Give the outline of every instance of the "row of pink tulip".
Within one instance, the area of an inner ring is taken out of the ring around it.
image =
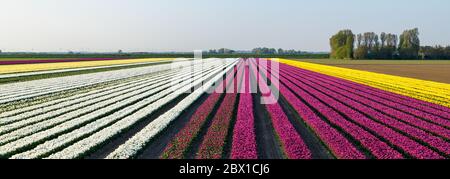
[[[392,102],[392,101],[381,98],[375,95],[363,93],[361,90],[349,88],[337,83],[330,81],[336,77],[326,76],[322,77],[318,77],[317,73],[312,72],[305,70],[288,67],[295,71],[297,75],[303,75],[310,76],[316,80],[322,83],[327,83],[353,93],[354,94],[359,97],[366,98],[370,100],[371,104],[380,104],[386,108],[382,110],[386,110],[393,111],[393,115],[398,114],[404,116],[408,119],[412,119],[420,121],[424,121],[426,123],[434,123],[441,126],[450,127],[450,120],[446,119],[446,117],[440,117],[445,115],[445,113],[434,111],[437,113],[431,113],[420,110],[412,107],[406,106],[406,104],[415,105],[410,103],[412,102],[404,103]]]
[[[241,82],[241,89],[240,98],[235,126],[234,125],[233,139],[231,153],[231,159],[257,159],[258,157],[257,153],[256,140],[255,130],[254,125],[253,104],[253,98],[251,93],[250,76],[249,62],[248,58],[245,62],[245,71],[244,78]]]
[[[350,106],[367,115],[371,117],[375,121],[401,132],[415,139],[419,140],[428,144],[428,146],[435,148],[446,155],[450,155],[450,144],[443,139],[434,135],[432,135],[428,132],[407,124],[391,117],[376,110],[367,105],[368,99],[357,100],[353,94],[337,88],[335,86],[319,82],[316,79],[308,77],[301,78],[297,76],[297,80],[299,80],[310,86],[314,86],[317,90],[334,98],[344,104]],[[428,152],[428,149],[424,150]]]
[[[266,71],[264,70],[257,71],[255,61],[253,61],[252,66],[252,74],[255,75],[255,79],[258,79],[258,85],[262,93],[266,93],[261,95],[265,97],[266,103],[273,102],[273,104],[266,104],[265,106],[281,144],[282,144],[282,148],[286,156],[291,159],[311,159],[312,155],[310,151],[299,134],[294,127],[290,122],[287,116],[278,102],[273,93],[269,87],[264,79],[267,75]],[[260,65],[260,69],[264,68]]]
[[[303,79],[307,77],[311,78],[312,81],[318,82],[321,84],[327,84],[332,86],[334,91],[337,90],[344,91],[350,95],[351,93],[351,98],[361,101],[373,108],[379,111],[383,111],[385,113],[413,126],[426,130],[429,132],[437,134],[448,139],[450,135],[450,130],[443,126],[444,125],[435,124],[436,121],[434,122],[427,121],[397,109],[388,105],[387,102],[380,103],[375,101],[367,95],[363,96],[364,95],[358,95],[357,91],[347,90],[343,87],[338,84],[332,83],[326,83],[323,81],[328,81],[327,79],[334,77],[329,77],[321,79],[315,78],[314,73],[313,75],[304,73],[299,69],[288,67],[291,70],[296,74],[298,78],[302,78]],[[444,123],[447,120],[442,119]]]
[[[386,100],[383,102],[390,102],[390,104],[401,105],[409,107],[409,109],[415,111],[419,111],[434,115],[445,119],[450,120],[450,108],[431,103],[424,101],[401,95],[378,89],[368,86],[350,81],[322,74],[316,73],[307,70],[301,69],[297,69],[304,74],[313,74],[318,79],[325,79],[326,82],[341,86],[346,89],[356,91],[354,92],[359,92],[362,96],[373,97],[372,99],[379,101],[380,100]],[[409,110],[405,111],[408,112]]]
[[[353,109],[339,101],[336,100],[325,94],[313,88],[314,84],[304,82],[307,77],[299,78],[301,77],[294,78],[289,75],[290,71],[288,70],[282,70],[283,76],[282,81],[286,83],[295,83],[297,91],[302,94],[302,97],[309,96],[304,99],[311,102],[309,103],[325,115],[326,115],[326,112],[335,113],[335,115],[327,117],[342,118],[345,116],[352,122],[362,127],[360,131],[362,134],[365,127],[367,131],[371,131],[388,141],[392,144],[397,146],[415,158],[441,158],[440,155],[415,141],[385,126],[370,119],[357,110]],[[391,148],[387,148],[380,150],[380,145],[386,145],[378,142],[371,145],[364,145],[378,158],[391,158],[391,156],[395,156],[399,153]],[[364,144],[363,140],[367,140],[367,136],[365,136],[361,139],[360,137],[359,141]],[[308,97],[315,98],[321,100],[307,99]],[[322,103],[328,105],[317,105],[317,103]],[[330,109],[330,111],[323,110],[325,109]],[[349,127],[346,125],[342,127]],[[396,155],[389,155],[394,154]]]
[[[233,71],[226,76],[225,80],[220,83],[214,93],[211,94],[199,107],[196,111],[191,117],[189,121],[182,130],[178,132],[165,149],[160,158],[169,159],[181,159],[185,158],[185,154],[188,152],[189,148],[193,142],[198,136],[201,130],[205,125],[207,120],[213,111],[214,107],[218,105],[218,101],[224,93],[224,89],[229,86],[234,79],[235,72]],[[239,65],[233,69],[236,70],[239,66]]]
[[[273,83],[280,93],[287,101],[297,112],[302,119],[314,132],[322,141],[334,156],[341,159],[363,159],[367,158],[364,153],[357,149],[357,147],[338,130],[325,121],[317,114],[296,94],[294,94],[294,90],[290,89],[289,86],[282,83],[278,84],[277,83]],[[274,80],[278,80],[270,72],[269,74]]]
[[[235,92],[231,93],[226,94],[222,103],[218,109],[217,113],[213,117],[211,125],[207,130],[196,156],[197,159],[219,159],[223,157],[227,136],[229,135],[229,131],[231,127],[231,120],[232,120],[238,94]],[[237,72],[234,85],[237,85],[237,82],[241,81],[242,77],[243,77],[245,65],[241,62]]]

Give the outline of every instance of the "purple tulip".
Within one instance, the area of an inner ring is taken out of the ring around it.
[[[256,159],[258,158],[256,146],[256,138],[254,125],[253,104],[253,100],[251,92],[250,78],[250,72],[248,66],[246,66],[245,71],[245,79],[241,81],[241,90],[244,86],[244,92],[240,94],[240,98],[235,126],[234,127],[233,139],[232,143],[231,156],[232,159]]]
[[[287,100],[290,105],[297,111],[299,115],[304,121],[316,134],[324,143],[337,158],[344,159],[364,159],[367,157],[360,151],[345,137],[341,133],[319,117],[319,116],[292,92],[286,85],[282,84],[278,85],[273,83],[278,88],[280,92]]]
[[[269,104],[265,105],[273,124],[275,130],[279,138],[282,145],[283,150],[288,158],[293,159],[311,159],[311,153],[306,145],[303,140],[290,122],[288,118],[282,109],[278,102],[274,104]],[[258,81],[258,85],[261,91],[271,91],[265,81]],[[256,70],[256,67],[253,62],[252,75],[258,74],[258,78],[256,75],[254,79],[263,79],[262,75]],[[272,91],[270,94],[262,94],[265,95],[271,96],[272,100],[277,101],[273,97]]]
[[[205,124],[208,117],[218,102],[223,93],[224,87],[230,85],[230,84],[234,78],[234,73],[229,73],[226,78],[225,81],[221,82],[217,88],[217,89],[221,91],[216,91],[207,98],[205,102],[201,104],[201,105],[196,111],[182,130],[174,137],[166,148],[160,158],[169,159],[182,159],[194,140],[199,134],[201,129]]]

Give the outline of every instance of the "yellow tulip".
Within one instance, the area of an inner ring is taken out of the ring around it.
[[[104,66],[119,65],[139,63],[149,62],[153,62],[167,60],[171,60],[173,59],[161,58],[147,58],[145,59],[135,59],[115,60],[93,61],[70,62],[52,63],[29,64],[9,65],[4,65],[0,66],[0,74],[18,73],[42,71],[67,69],[78,68],[91,67]]]
[[[422,100],[441,105],[448,107],[450,107],[450,84],[429,81],[411,78],[397,76],[352,69],[317,64],[283,59],[272,59],[275,60],[279,60],[279,62],[285,64],[312,71],[344,79],[376,88]]]

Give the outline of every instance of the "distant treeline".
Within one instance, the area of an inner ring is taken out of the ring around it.
[[[367,32],[362,34],[354,35],[351,30],[343,30],[331,37],[330,41],[331,51],[330,58],[337,59],[450,59],[450,46],[445,47],[437,46],[433,47],[429,46],[420,46],[419,30],[415,28],[416,29],[406,30],[399,36],[398,35],[384,32],[379,35],[373,32]]]
[[[300,51],[295,50],[293,49],[287,50],[280,48],[277,49],[273,48],[262,47],[258,47],[251,50],[251,52],[245,52],[237,51],[225,48],[215,49],[210,50],[205,53],[210,54],[240,54],[267,55],[300,55],[311,54],[311,53]]]
[[[123,52],[119,53],[57,53],[59,54],[51,53],[0,53],[0,59],[11,58],[55,58],[115,58],[122,59],[145,58],[194,58],[194,53],[128,53]],[[329,58],[329,54],[301,53],[303,54],[262,54],[246,53],[236,52],[227,54],[225,53],[204,53],[202,58],[278,58],[301,59],[320,59]]]

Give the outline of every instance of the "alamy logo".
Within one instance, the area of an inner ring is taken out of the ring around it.
[[[185,92],[188,93],[199,91],[205,92],[210,94],[215,93],[237,93],[241,94],[246,93],[250,93],[261,97],[261,104],[273,104],[277,103],[279,96],[278,88],[280,83],[279,80],[279,63],[277,59],[242,58],[211,58],[203,59],[202,51],[199,50],[194,52],[195,56],[194,59],[179,58],[172,61],[171,66],[171,70],[177,71],[179,75],[173,76],[169,82],[173,91],[179,90],[181,88],[186,88]]]

